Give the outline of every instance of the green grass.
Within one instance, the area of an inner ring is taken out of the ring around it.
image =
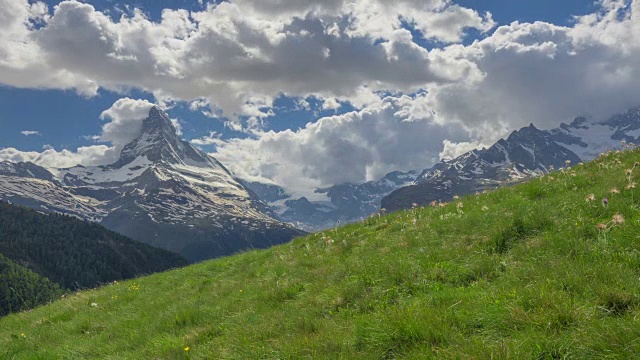
[[[640,174],[640,150],[608,154],[591,163],[560,171],[530,182],[480,195],[470,195],[444,207],[408,210],[296,239],[290,244],[206,262],[180,269],[73,294],[46,306],[0,319],[0,358],[14,359],[290,359],[313,358],[375,359],[379,358],[512,359],[627,359],[640,357],[640,188],[632,187]],[[623,215],[625,222],[614,224],[615,214]],[[610,199],[607,207],[602,204],[602,197]]]

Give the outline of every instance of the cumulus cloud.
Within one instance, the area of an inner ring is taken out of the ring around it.
[[[616,112],[640,105],[640,84],[637,80],[640,75],[640,64],[637,60],[640,56],[640,1],[636,0],[631,3],[620,1],[604,1],[605,7],[597,13],[577,18],[575,27],[564,27],[542,22],[530,23],[513,23],[499,28],[490,36],[469,46],[454,45],[442,50],[444,56],[466,59],[474,64],[482,76],[471,81],[446,84],[430,88],[427,103],[437,114],[439,121],[454,121],[463,123],[481,142],[490,143],[509,131],[532,123],[544,128],[553,127],[578,115],[589,115],[597,119],[602,119]]]
[[[29,130],[24,130],[20,132],[21,135],[26,136],[42,136],[42,135],[39,131]]]
[[[79,164],[90,165],[104,164],[105,158],[113,158],[113,148],[105,145],[94,145],[96,146],[81,147],[73,151],[65,149],[58,151],[50,147],[45,148],[43,152],[27,152],[12,148],[4,148],[0,149],[0,160],[6,160],[14,162],[31,162],[47,168],[65,168],[75,166]]]
[[[69,68],[63,67],[57,68],[55,64],[48,63],[40,46],[33,38],[38,26],[46,23],[50,18],[47,5],[43,2],[38,1],[31,3],[27,0],[0,0],[0,83],[7,85],[28,88],[74,89],[79,93],[86,95],[95,94],[98,88],[95,83]],[[77,57],[83,54],[78,52]]]
[[[416,103],[425,95],[419,95],[418,99],[407,96],[385,98],[360,111],[324,118],[297,131],[265,132],[257,139],[237,139],[226,141],[212,139],[219,149],[213,155],[226,164],[239,176],[250,180],[267,181],[282,185],[295,194],[313,197],[313,189],[346,182],[359,182],[378,179],[393,170],[407,170],[421,168],[439,159],[443,138],[458,141],[468,138],[468,134],[460,126],[442,125],[434,122],[432,114],[424,113],[419,117],[415,116]]]
[[[154,93],[158,99],[197,101],[203,99],[227,116],[247,115],[252,123],[243,127],[259,126],[259,120],[270,113],[262,108],[271,106],[274,98],[284,93],[302,97],[337,98],[362,106],[377,100],[373,93],[380,90],[414,91],[430,83],[450,82],[470,76],[471,66],[468,62],[431,55],[429,51],[413,42],[411,33],[402,26],[407,23],[426,38],[447,42],[461,41],[465,29],[474,28],[484,32],[494,26],[489,16],[454,4],[447,0],[399,0],[392,5],[382,0],[335,0],[319,2],[279,0],[266,1],[240,0],[208,5],[203,11],[164,10],[159,21],[151,21],[138,9],[115,19],[87,4],[72,0],[59,2],[51,11],[41,2],[30,3],[26,0],[0,0],[0,19],[8,29],[0,37],[0,82],[17,87],[72,88],[87,96],[95,95],[100,87],[115,90],[138,88]]]
[[[333,98],[332,97],[325,99],[323,102],[322,109],[325,110],[338,110],[342,105],[338,102],[336,98]]]
[[[142,100],[127,98],[121,98],[114,103],[110,108],[101,113],[100,119],[108,121],[102,127],[102,134],[98,137],[99,141],[109,142],[119,150],[136,138],[140,134],[142,127],[142,122],[149,114],[149,110],[155,105],[147,100]]]
[[[443,141],[443,148],[439,155],[439,158],[445,160],[455,159],[455,158],[464,154],[470,151],[484,147],[489,147],[477,142],[461,142],[455,143],[447,139],[443,140]]]
[[[219,139],[222,137],[217,132],[213,131],[207,135],[200,138],[195,139],[191,140],[191,143],[202,146],[207,145],[211,145],[222,144],[225,142]]]

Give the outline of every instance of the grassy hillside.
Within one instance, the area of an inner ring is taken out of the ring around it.
[[[640,176],[640,150],[611,153],[590,164],[579,165],[527,183],[481,195],[464,197],[447,206],[438,206],[379,217],[335,230],[314,234],[268,250],[253,251],[68,296],[50,305],[0,319],[0,349],[11,359],[88,358],[116,359],[375,358],[476,358],[553,359],[640,358],[640,189],[635,185]]]

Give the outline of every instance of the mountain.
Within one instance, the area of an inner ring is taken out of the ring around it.
[[[74,290],[93,287],[114,281],[152,273],[186,265],[187,261],[175,253],[135,241],[113,232],[98,224],[80,220],[74,217],[56,214],[45,214],[23,207],[0,202],[0,254],[16,263],[29,269],[64,288]]]
[[[106,211],[100,207],[102,203],[99,197],[83,196],[83,190],[66,187],[56,179],[51,172],[44,168],[29,162],[20,162],[16,163],[5,161],[0,161],[0,199],[19,205],[47,212],[61,213],[92,221],[98,221],[106,215]]]
[[[111,165],[86,167],[80,166],[64,169],[45,169],[29,163],[2,163],[0,173],[0,199],[42,210],[67,214],[99,223],[110,229],[140,241],[179,253],[192,262],[219,256],[227,255],[243,249],[270,246],[288,241],[302,232],[277,220],[269,208],[250,190],[243,185],[219,162],[178,137],[176,130],[167,115],[157,107],[153,107],[143,122],[141,133],[122,149],[119,159]]]
[[[444,207],[418,208],[369,218],[364,221],[295,239],[290,243],[263,250],[250,251],[77,293],[31,311],[0,318],[0,348],[4,359],[482,359],[640,359],[640,240],[639,186],[628,186],[640,180],[640,149],[607,154],[590,163],[476,196],[470,195]],[[608,197],[608,207],[602,204],[601,198]]]
[[[315,193],[322,194],[326,197],[326,201],[311,201],[305,197],[295,197],[287,193],[285,189],[276,185],[256,182],[243,182],[246,186],[253,190],[259,197],[267,203],[280,219],[293,224],[297,227],[309,231],[317,231],[333,227],[341,223],[348,223],[361,220],[380,210],[380,201],[386,195],[399,188],[412,183],[418,175],[416,172],[401,172],[397,171],[388,174],[379,180],[357,184],[351,183],[337,185],[327,188],[317,189]]]
[[[630,143],[640,143],[640,108],[634,108],[624,113],[616,115],[602,122],[593,122],[584,117],[579,117],[569,124],[562,123],[559,127],[549,130],[540,130],[532,125],[513,132],[505,139],[501,139],[488,149],[470,151],[452,160],[443,160],[432,167],[423,171],[411,185],[398,189],[382,199],[381,206],[386,209],[392,211],[409,208],[414,204],[423,206],[435,201],[450,201],[454,196],[467,194],[494,188],[548,172],[552,167],[559,168],[564,166],[590,160],[607,150],[618,149]]]

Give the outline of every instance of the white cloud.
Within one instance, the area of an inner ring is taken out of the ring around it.
[[[99,87],[115,90],[138,88],[152,92],[159,98],[193,101],[203,100],[224,111],[226,116],[248,115],[253,123],[242,126],[253,129],[267,113],[274,99],[282,93],[300,97],[337,98],[361,106],[377,100],[371,93],[379,90],[414,91],[428,84],[454,81],[469,76],[470,66],[467,62],[431,56],[430,52],[414,43],[410,33],[402,27],[401,20],[410,23],[426,37],[443,41],[459,41],[465,28],[477,28],[483,31],[494,25],[489,19],[472,10],[455,5],[447,0],[401,0],[392,6],[386,1],[357,1],[333,0],[321,2],[280,0],[262,1],[240,0],[209,5],[203,11],[164,10],[160,21],[150,21],[140,9],[116,19],[96,10],[91,5],[71,0],[59,3],[50,15],[43,3],[30,4],[25,0],[0,0],[0,9],[5,5],[8,10],[0,15],[9,29],[0,38],[0,54],[8,54],[0,62],[0,83],[21,87],[74,89],[87,96],[95,95]],[[35,20],[45,25],[37,29],[31,25]]]
[[[191,143],[202,146],[219,144],[220,143],[224,143],[224,142],[220,140],[220,134],[214,131],[212,131],[207,135],[200,138],[195,139],[191,140]]]
[[[449,124],[445,126],[435,123],[429,113],[417,118],[412,110],[419,102],[424,100],[424,95],[420,95],[415,99],[405,96],[385,98],[360,111],[324,118],[297,131],[270,132],[262,133],[258,139],[239,139],[224,141],[209,137],[217,146],[217,152],[212,154],[229,167],[242,178],[276,183],[284,186],[295,194],[313,197],[312,191],[316,188],[347,182],[358,182],[377,179],[391,171],[419,169],[438,160],[444,138],[459,141],[468,138],[468,134],[458,126]]]
[[[64,67],[57,68],[55,64],[48,63],[39,44],[33,39],[33,35],[37,33],[36,25],[46,23],[49,19],[48,8],[44,2],[36,2],[30,3],[26,0],[0,0],[0,83],[7,85],[28,88],[39,88],[74,89],[79,93],[85,95],[95,94],[98,86],[92,81],[79,74],[71,69]],[[83,56],[79,52],[76,56]]]
[[[134,139],[140,134],[142,127],[142,122],[148,115],[150,109],[155,105],[147,100],[140,100],[128,98],[121,98],[114,103],[110,108],[102,112],[100,116],[101,120],[109,120],[102,126],[102,132],[98,141],[109,142],[119,150]]]
[[[42,136],[42,135],[39,131],[29,130],[24,130],[19,133],[23,135],[24,136]]]
[[[488,31],[496,25],[490,13],[483,15],[474,10],[457,5],[449,0],[410,0],[388,1],[370,1],[362,0],[351,2],[348,6],[352,11],[348,14],[353,20],[346,32],[353,36],[372,35],[376,37],[389,38],[389,34],[400,28],[402,20],[409,23],[425,38],[443,42],[452,43],[462,41],[465,29],[474,28],[484,32]]]
[[[324,99],[322,107],[323,110],[337,110],[342,106],[338,101],[337,99],[333,97],[329,97],[329,98]]]
[[[178,136],[182,136],[183,135],[183,131],[181,122],[177,119],[175,119],[171,118],[170,120],[175,129]]]
[[[473,63],[482,76],[471,80],[430,87],[426,103],[436,114],[437,121],[443,123],[452,121],[463,123],[475,139],[487,144],[496,140],[507,132],[532,123],[544,128],[550,128],[579,115],[589,115],[597,119],[602,119],[612,114],[640,104],[640,84],[637,80],[640,76],[640,12],[640,1],[635,0],[626,8],[620,7],[625,1],[604,1],[605,8],[598,13],[577,18],[576,26],[564,27],[542,22],[530,23],[514,23],[499,28],[490,36],[469,46],[453,45],[442,50],[442,56],[468,60]]]
[[[62,168],[71,167],[79,164],[90,165],[103,164],[105,158],[109,157],[113,158],[113,148],[103,145],[94,145],[96,146],[81,147],[74,151],[65,149],[58,151],[50,147],[41,152],[26,152],[18,150],[14,148],[6,148],[0,149],[0,160],[6,160],[14,162],[32,162],[44,167],[51,168]]]
[[[443,142],[443,150],[439,153],[439,158],[447,160],[453,159],[470,151],[484,147],[489,147],[477,142],[460,142],[456,143],[446,139]]]

